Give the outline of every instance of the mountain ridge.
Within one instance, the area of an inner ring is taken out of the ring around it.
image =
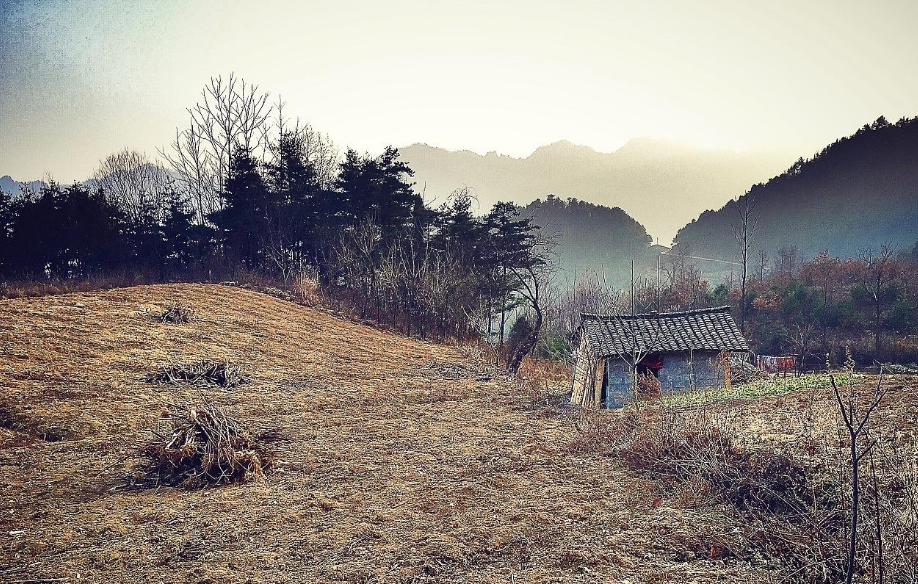
[[[799,259],[812,257],[823,251],[842,257],[851,257],[869,249],[876,251],[882,244],[905,250],[918,239],[918,118],[902,119],[892,125],[882,117],[871,125],[865,125],[854,134],[837,140],[809,159],[801,158],[782,173],[765,182],[756,183],[741,196],[714,210],[708,210],[682,228],[675,238],[676,248],[692,253],[713,254],[724,257],[735,255],[736,247],[731,234],[741,206],[748,202],[753,208],[756,231],[751,248],[756,252],[762,250],[773,257],[778,248],[795,249]]]
[[[2,191],[13,197],[19,197],[21,185],[25,185],[29,188],[36,191],[47,185],[44,180],[18,181],[14,179],[9,175],[4,175],[0,177],[0,191]]]
[[[563,139],[535,149],[529,156],[522,158],[494,153],[484,155],[468,150],[452,151],[419,142],[400,149],[401,156],[415,172],[416,188],[433,200],[444,199],[456,188],[469,187],[479,200],[482,213],[500,199],[523,205],[552,194],[562,199],[572,198],[613,208],[619,207],[641,223],[656,238],[668,243],[679,229],[706,210],[718,207],[755,183],[776,175],[791,162],[792,157],[773,153],[739,152],[722,149],[704,149],[665,140],[635,138],[613,152],[606,153]],[[655,209],[655,204],[665,208],[665,213]]]

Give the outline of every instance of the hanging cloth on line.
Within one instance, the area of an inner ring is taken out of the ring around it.
[[[796,356],[769,356],[759,355],[757,358],[757,366],[760,370],[771,373],[791,371],[795,366],[796,362]]]

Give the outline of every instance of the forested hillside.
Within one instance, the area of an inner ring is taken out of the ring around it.
[[[892,125],[882,117],[870,125],[865,125],[853,135],[836,141],[809,160],[800,159],[785,172],[764,184],[756,184],[745,195],[716,211],[708,211],[678,232],[675,248],[692,254],[734,259],[738,250],[732,231],[739,221],[740,210],[748,204],[752,210],[751,219],[755,227],[751,243],[752,255],[758,257],[763,250],[767,258],[774,258],[782,248],[799,259],[809,259],[826,250],[833,256],[852,257],[867,249],[877,249],[885,244],[901,250],[911,247],[918,238],[918,118],[902,119]]]
[[[560,271],[555,280],[574,282],[579,275],[590,272],[605,276],[608,283],[617,287],[624,287],[630,278],[630,263],[633,259],[639,272],[656,256],[651,244],[651,238],[643,226],[619,208],[610,208],[571,198],[566,201],[550,195],[544,200],[537,199],[520,210],[522,215],[531,218],[533,224],[538,225],[544,234],[555,237],[555,257]]]

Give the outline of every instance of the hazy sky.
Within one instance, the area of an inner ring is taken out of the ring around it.
[[[914,1],[579,1],[336,1],[54,0],[0,1],[0,172],[21,180],[51,175],[62,181],[88,177],[100,157],[126,146],[152,153],[169,142],[210,75],[236,73],[287,101],[287,110],[329,133],[341,145],[371,151],[418,142],[451,148],[525,156],[538,146],[563,138],[609,152],[635,136],[661,137],[707,146],[778,149],[805,155],[883,114],[892,120],[918,114],[918,3]]]

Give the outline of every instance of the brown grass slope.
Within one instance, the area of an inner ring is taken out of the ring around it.
[[[476,368],[456,349],[395,336],[261,294],[221,285],[162,285],[0,302],[0,582],[59,577],[69,582],[336,582],[757,581],[769,576],[734,560],[711,558],[708,550],[728,539],[729,522],[712,510],[684,510],[654,501],[653,487],[600,454],[564,454],[578,432],[569,419],[515,396],[508,380],[455,374],[457,364],[472,372]],[[200,391],[231,415],[259,429],[279,427],[289,440],[278,445],[276,468],[263,481],[191,491],[173,488],[131,490],[124,484],[167,403],[197,398],[198,388],[145,383],[145,376],[165,364],[205,359],[228,359],[244,367],[252,382],[232,389],[206,388]],[[197,318],[186,324],[167,324],[152,318],[174,302],[192,307]]]

